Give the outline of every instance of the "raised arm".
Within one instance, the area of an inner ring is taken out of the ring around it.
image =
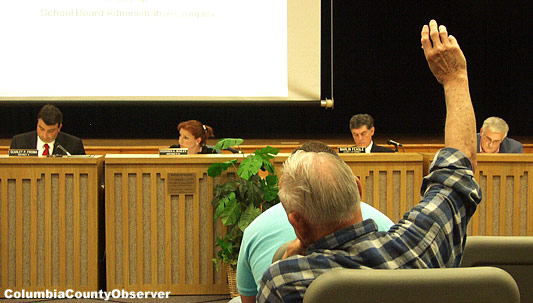
[[[447,110],[445,132],[445,146],[455,148],[460,150],[471,160],[474,171],[476,166],[476,152],[477,144],[475,118],[474,112],[469,92],[466,60],[455,38],[447,33],[446,27],[442,25],[438,26],[436,20],[431,20],[429,24],[423,26],[421,34],[421,41],[423,50],[430,69],[435,77],[444,87]]]

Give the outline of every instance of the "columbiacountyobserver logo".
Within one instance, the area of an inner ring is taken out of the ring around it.
[[[116,289],[111,291],[77,291],[70,289],[63,291],[54,290],[34,291],[27,291],[23,289],[19,291],[15,291],[7,288],[4,292],[4,297],[7,299],[97,299],[106,300],[124,298],[136,298],[140,299],[144,298],[149,299],[161,299],[168,298],[170,293],[161,291],[156,292],[146,291],[129,291]]]

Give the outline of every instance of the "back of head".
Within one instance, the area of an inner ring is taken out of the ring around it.
[[[355,129],[361,128],[363,126],[367,126],[368,129],[371,129],[374,125],[374,121],[373,117],[368,114],[358,114],[351,117],[350,122],[350,130]]]
[[[485,130],[488,129],[493,132],[504,133],[504,138],[506,137],[509,129],[509,127],[505,120],[501,118],[493,116],[488,118],[483,122],[483,126],[481,127]]]
[[[355,177],[349,167],[339,157],[329,153],[319,152],[321,153],[297,151],[284,162],[283,171],[280,181],[280,190],[279,195],[283,205],[288,214],[295,211],[302,215],[309,223],[321,229],[326,229],[334,225],[346,222],[353,218],[359,206],[360,197]]]
[[[214,137],[213,129],[210,126],[202,124],[200,121],[194,120],[189,120],[179,123],[177,127],[179,133],[180,129],[184,129],[190,132],[194,137],[195,138],[201,138],[200,146],[201,145],[205,145],[209,137]]]
[[[42,119],[45,124],[48,125],[62,124],[62,119],[63,117],[61,111],[56,107],[52,105],[49,104],[42,107],[38,114],[37,119]]]
[[[320,152],[329,153],[333,155],[338,156],[334,149],[330,147],[324,143],[319,141],[308,141],[293,151],[294,154],[298,151],[311,152],[319,153]]]

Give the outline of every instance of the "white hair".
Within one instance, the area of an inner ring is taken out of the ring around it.
[[[302,152],[296,152],[285,161],[281,178],[279,195],[286,212],[290,213],[295,211],[302,215],[309,223],[320,229],[324,229],[352,219],[360,204],[360,197],[355,177],[351,169],[338,157],[328,153]]]
[[[507,137],[507,132],[508,134],[509,127],[505,120],[501,118],[497,117],[489,117],[484,121],[482,126],[483,130],[488,129],[490,129],[490,131],[495,132],[504,133],[504,138]]]

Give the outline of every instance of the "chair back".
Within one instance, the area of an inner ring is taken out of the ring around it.
[[[272,262],[273,263],[275,263],[277,261],[281,260],[287,249],[289,244],[290,244],[290,241],[289,241],[280,246],[276,251],[273,257]]]
[[[304,296],[304,303],[334,302],[339,303],[386,303],[428,303],[499,303],[504,302],[511,303],[520,302],[518,288],[515,281],[508,273],[501,269],[493,267],[474,267],[472,268],[403,269],[391,270],[336,269],[321,275],[311,283]]]
[[[522,303],[533,303],[533,237],[529,236],[468,236],[466,243],[461,267],[490,266],[501,268],[506,271],[513,277],[517,284],[519,289]]]

